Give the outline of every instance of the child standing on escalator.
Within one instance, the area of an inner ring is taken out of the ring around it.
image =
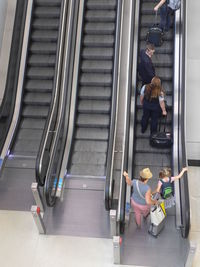
[[[181,178],[186,171],[188,171],[188,167],[184,167],[180,173],[176,176],[171,176],[171,168],[163,168],[159,173],[159,177],[160,179],[157,185],[157,188],[155,192],[153,192],[153,194],[155,193],[157,194],[156,198],[159,198],[159,194],[163,200],[164,198],[165,208],[169,208],[175,205],[175,201],[173,189],[173,182],[176,180]]]

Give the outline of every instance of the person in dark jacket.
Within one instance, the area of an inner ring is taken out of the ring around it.
[[[151,59],[155,51],[154,45],[147,42],[146,49],[141,50],[140,55],[140,62],[138,67],[138,71],[140,76],[142,80],[142,85],[147,84],[149,84],[154,76],[155,76],[155,69],[154,67]]]

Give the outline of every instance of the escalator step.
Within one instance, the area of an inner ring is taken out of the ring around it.
[[[106,114],[110,112],[110,101],[100,100],[80,100],[78,103],[78,112],[81,113],[93,113],[98,114],[96,113],[104,114],[104,113]]]
[[[53,81],[51,80],[28,80],[25,84],[25,88],[27,91],[31,91],[33,92],[37,91],[46,92],[52,91],[53,85]]]
[[[136,167],[138,165],[155,166],[159,166],[157,167],[162,168],[163,164],[165,166],[170,166],[170,159],[169,155],[165,153],[161,153],[158,151],[156,151],[154,155],[154,153],[149,153],[149,151],[144,151],[144,153],[139,153],[135,152],[135,158],[134,162],[136,163]],[[138,173],[139,175],[139,172]]]
[[[104,34],[108,35],[110,34],[114,34],[115,30],[115,24],[113,23],[93,23],[89,22],[85,24],[84,28],[84,32],[88,34]]]
[[[96,128],[100,127],[105,128],[109,128],[110,122],[109,115],[103,114],[88,114],[90,115],[82,114],[78,114],[76,122],[76,125],[80,127],[96,127]]]
[[[35,0],[35,5],[40,6],[61,6],[61,4],[62,0]]]
[[[151,14],[149,15],[154,15],[155,13],[155,11],[153,9],[156,4],[154,0],[153,4],[152,5],[152,1],[148,1],[148,2],[143,1],[142,5],[141,6],[141,10],[140,14],[143,15],[147,15]],[[160,13],[158,9],[158,20],[158,22],[160,18],[159,17],[160,14],[159,13]]]
[[[33,29],[46,30],[58,30],[59,26],[59,19],[41,19],[43,18],[39,19],[37,18],[36,20],[35,18],[32,25]]]
[[[114,36],[108,35],[85,35],[83,40],[84,46],[93,47],[113,47],[114,45],[115,39],[114,41]]]
[[[54,55],[31,55],[28,60],[28,64],[32,66],[43,67],[49,66],[54,67],[55,67],[56,60],[56,56]]]
[[[45,119],[41,119],[27,118],[23,118],[21,121],[20,128],[23,129],[21,128],[26,129],[42,129],[43,131],[45,124]]]
[[[172,70],[173,64],[173,58],[171,54],[170,55],[168,54],[155,54],[152,59],[153,65],[156,67],[170,67]]]
[[[91,151],[98,152],[102,152],[106,153],[107,151],[107,142],[103,141],[89,140],[76,140],[74,146],[74,151],[78,152],[93,152]]]
[[[95,73],[93,72],[102,73],[111,73],[113,68],[113,64],[111,60],[93,60],[83,60],[81,66],[81,68],[82,72]]]
[[[19,130],[18,135],[18,140],[41,140],[42,135],[43,131],[42,129],[34,129],[36,130],[30,129],[23,129],[23,128]]]
[[[173,70],[172,68],[162,67],[157,67],[156,70],[156,74],[162,81],[166,80],[164,81],[172,81],[173,77]]]
[[[117,0],[98,0],[94,1],[92,0],[88,0],[87,3],[87,9],[91,9],[104,10],[115,9],[117,4],[117,2],[116,4]]]
[[[98,73],[92,74],[93,73],[89,74],[81,74],[80,80],[80,84],[86,86],[111,86],[112,82],[112,75],[110,74],[96,74]]]
[[[92,174],[98,176],[106,175],[105,174],[105,167],[104,163],[103,165],[85,164],[72,164],[70,168],[70,173],[74,175],[81,175],[90,176]]]
[[[89,47],[91,48],[84,48],[82,52],[82,58],[85,59],[92,59],[101,60],[99,59],[104,60],[109,60],[113,59],[113,55],[114,51],[113,48],[100,48],[100,47],[98,48],[94,47],[96,48]]]
[[[37,140],[31,139],[33,140],[16,140],[15,142],[14,149],[13,147],[12,152],[14,152],[14,154],[27,155],[32,155],[38,152],[39,147],[40,143],[41,140]]]
[[[83,151],[85,152],[77,152],[73,153],[71,160],[72,164],[90,164],[101,165],[105,165],[106,161],[106,157],[107,157],[106,153],[102,153],[98,152],[98,153],[93,151],[87,152]]]
[[[57,48],[57,44],[55,43],[46,43],[36,42],[35,44],[35,42],[31,44],[30,48],[30,52],[37,54],[44,54],[42,55],[49,54],[56,54]]]
[[[86,11],[85,18],[86,21],[93,22],[114,22],[116,17],[116,13],[115,11],[101,10],[88,10],[90,11]]]
[[[97,141],[98,140],[103,141],[107,141],[109,136],[109,130],[106,128],[90,128],[88,132],[88,128],[84,128],[82,127],[77,129],[75,135],[75,139],[86,140],[93,140]]]
[[[110,100],[111,96],[111,88],[109,87],[86,87],[84,86],[79,89],[79,98],[82,99],[91,99],[106,100]]]
[[[48,113],[49,107],[43,106],[25,106],[22,112],[23,117],[28,118],[45,118],[46,120]]]
[[[60,18],[60,8],[56,7],[36,7],[34,11],[34,16],[38,18],[38,17],[43,18]]]
[[[26,93],[24,97],[24,103],[27,105],[36,105],[40,106],[42,105],[49,106],[51,102],[51,93],[38,93],[34,92],[36,93]]]
[[[37,30],[33,31],[31,35],[31,39],[34,41],[43,42],[57,42],[58,36],[58,31],[48,30]]]
[[[38,68],[40,67],[35,68],[37,67],[29,67],[27,71],[27,77],[32,79],[49,80],[53,79],[54,77],[54,75],[55,69],[50,67],[46,68],[42,67]]]

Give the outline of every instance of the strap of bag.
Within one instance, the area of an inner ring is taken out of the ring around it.
[[[141,193],[139,189],[138,181],[137,179],[136,184],[137,190],[142,199],[146,199],[145,198]]]

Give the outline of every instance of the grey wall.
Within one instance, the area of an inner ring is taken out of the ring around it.
[[[0,0],[0,50],[1,52],[1,48],[3,35],[4,30],[5,22],[7,7],[7,0]]]
[[[200,20],[200,0],[194,0],[190,1],[187,1],[187,42],[186,40],[187,47],[186,52],[187,54],[186,69],[187,67],[186,76],[186,133],[187,149],[188,159],[200,160],[200,38],[199,34]]]

